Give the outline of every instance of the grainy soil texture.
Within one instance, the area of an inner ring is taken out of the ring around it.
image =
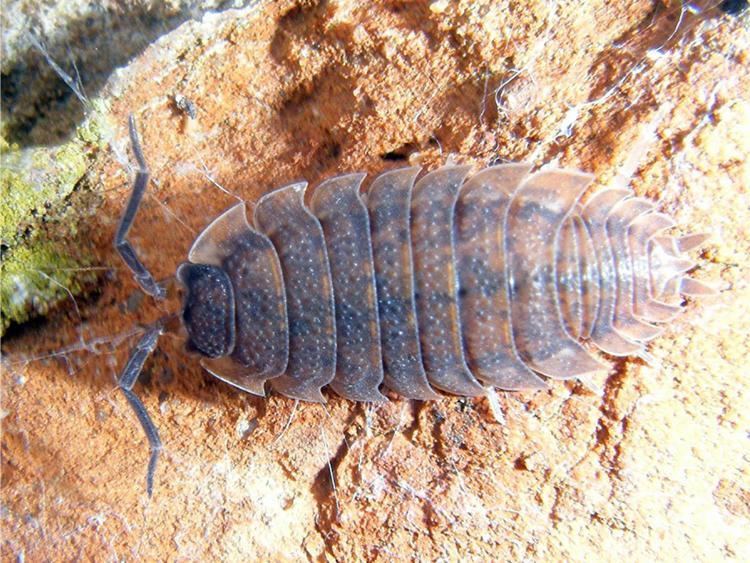
[[[85,268],[89,275],[55,305],[32,309],[49,314],[24,324],[12,323],[2,342],[2,560],[266,560],[283,561],[520,560],[687,561],[750,560],[750,399],[748,392],[750,333],[750,16],[739,2],[680,2],[668,0],[358,2],[345,0],[291,2],[284,0],[202,12],[152,33],[131,32],[145,47],[121,57],[104,77],[86,84],[86,61],[78,61],[86,98],[69,125],[59,117],[56,144],[74,141],[85,148],[85,171],[64,196],[65,221],[44,220],[47,234],[75,220],[77,226],[63,237],[84,255],[72,265],[40,271],[67,286],[63,268]],[[349,402],[326,392],[326,405],[298,403],[274,394],[264,399],[239,392],[206,374],[177,338],[164,336],[135,388],[161,432],[165,447],[150,500],[144,491],[148,448],[141,430],[115,380],[143,326],[180,306],[174,296],[163,303],[143,296],[111,244],[132,183],[134,162],[127,139],[127,118],[134,114],[153,178],[132,232],[134,245],[159,280],[173,275],[198,232],[239,197],[252,203],[273,188],[303,178],[312,184],[346,171],[378,172],[415,163],[433,169],[448,160],[475,165],[521,160],[577,168],[596,174],[593,189],[604,188],[632,167],[631,188],[676,218],[679,232],[711,232],[712,240],[696,255],[695,277],[719,289],[717,296],[687,302],[686,309],[648,349],[657,361],[607,358],[611,371],[592,382],[552,382],[548,391],[498,394],[504,423],[495,421],[488,400],[447,397],[434,403],[393,399],[379,406]],[[3,116],[4,152],[43,143],[38,123],[56,119],[59,108],[37,118],[22,104]],[[104,124],[93,140],[80,132],[93,118]],[[103,7],[126,19],[130,2]],[[49,66],[32,45],[28,59]],[[76,76],[63,49],[59,64]]]

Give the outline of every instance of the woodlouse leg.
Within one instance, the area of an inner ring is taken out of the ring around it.
[[[144,405],[132,389],[140,374],[145,362],[155,348],[159,337],[163,330],[163,326],[161,321],[148,329],[131,352],[129,357],[118,379],[118,386],[122,391],[136,415],[146,435],[150,448],[150,457],[147,472],[147,493],[151,498],[153,486],[153,478],[158,458],[162,445],[157,430]]]
[[[140,260],[131,244],[126,238],[139,208],[149,180],[150,175],[141,148],[137,133],[134,117],[130,115],[129,120],[129,131],[132,149],[138,164],[138,168],[130,197],[126,209],[121,218],[115,237],[115,247],[122,259],[131,271],[144,292],[156,298],[161,299],[165,298],[166,292],[164,288],[154,280],[153,276]]]

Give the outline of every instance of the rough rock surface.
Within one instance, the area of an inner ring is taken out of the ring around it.
[[[380,2],[341,2],[281,2],[189,21],[163,37],[110,79],[102,93],[119,128],[90,171],[103,202],[79,234],[104,268],[97,297],[76,300],[45,321],[17,331],[3,342],[2,559],[148,559],[399,560],[403,559],[680,560],[750,559],[750,505],[748,359],[750,344],[750,204],[750,58],[749,17],[677,2]],[[500,394],[505,424],[495,423],[486,400],[448,398],[433,404],[396,399],[378,409],[331,396],[326,406],[301,404],[274,395],[265,400],[241,394],[207,376],[174,338],[165,337],[136,388],[159,427],[166,446],[150,502],[145,493],[145,438],[113,381],[139,329],[179,304],[143,298],[111,247],[113,233],[128,193],[126,118],[135,114],[154,179],[131,237],[158,278],[171,276],[199,229],[236,200],[211,182],[251,202],[274,187],[302,177],[313,183],[344,170],[376,172],[412,161],[435,167],[449,156],[480,165],[500,159],[552,162],[593,171],[599,187],[612,181],[649,123],[656,128],[631,184],[636,192],[656,199],[688,231],[711,231],[715,238],[701,254],[697,277],[722,289],[717,297],[687,304],[689,309],[651,347],[658,369],[634,360],[615,361],[596,393],[577,383],[553,383],[548,392]],[[192,120],[174,104],[177,95],[191,99],[198,116]]]

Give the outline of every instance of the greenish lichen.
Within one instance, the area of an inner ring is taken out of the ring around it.
[[[44,315],[58,302],[79,294],[87,284],[94,280],[93,273],[82,268],[82,259],[60,252],[60,246],[48,241],[39,241],[32,245],[20,246],[14,249],[11,260],[3,261],[0,283],[0,308],[2,312],[2,322],[0,331],[4,332],[12,322],[20,323],[33,316]]]
[[[26,231],[40,221],[73,191],[77,182],[83,177],[87,167],[87,158],[78,143],[69,143],[60,147],[50,149],[44,148],[33,148],[20,151],[11,151],[3,155],[3,164],[0,170],[0,193],[3,203],[0,213],[0,239],[5,246],[13,249],[26,235]]]
[[[0,145],[0,202],[0,240],[2,244],[0,264],[0,335],[13,323],[21,323],[36,315],[44,314],[61,299],[70,299],[66,289],[76,295],[92,278],[81,269],[88,261],[83,245],[76,245],[76,252],[71,251],[79,215],[69,209],[73,194],[82,188],[87,170],[98,149],[106,145],[112,135],[106,102],[98,101],[90,104],[88,117],[78,128],[70,141],[56,147],[36,147],[20,150],[3,139]]]

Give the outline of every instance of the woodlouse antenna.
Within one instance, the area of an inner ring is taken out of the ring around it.
[[[145,362],[156,347],[159,337],[164,331],[167,325],[175,319],[175,315],[170,315],[150,326],[133,349],[118,379],[118,385],[137,417],[146,435],[150,449],[150,456],[147,472],[147,493],[151,498],[153,487],[153,478],[159,454],[162,448],[158,432],[143,403],[133,391],[134,385],[142,371]],[[144,292],[158,299],[165,299],[167,291],[164,286],[156,282],[152,274],[143,264],[126,238],[139,208],[149,180],[149,173],[139,141],[134,116],[129,116],[129,132],[132,148],[138,167],[132,191],[126,208],[121,218],[115,237],[115,247]]]
[[[160,335],[163,329],[162,323],[158,321],[156,325],[151,326],[141,338],[131,353],[118,379],[118,386],[122,391],[136,415],[146,435],[150,448],[150,457],[147,472],[147,493],[151,498],[153,487],[153,478],[159,454],[162,448],[162,444],[158,432],[145,407],[139,398],[132,390],[135,383],[143,368],[145,362],[156,347]]]
[[[154,279],[151,273],[140,260],[131,244],[126,238],[138,211],[150,177],[137,133],[134,116],[129,115],[129,131],[132,148],[138,167],[131,194],[126,209],[121,218],[115,237],[115,247],[123,260],[144,292],[158,299],[163,299],[166,294],[164,289]]]

